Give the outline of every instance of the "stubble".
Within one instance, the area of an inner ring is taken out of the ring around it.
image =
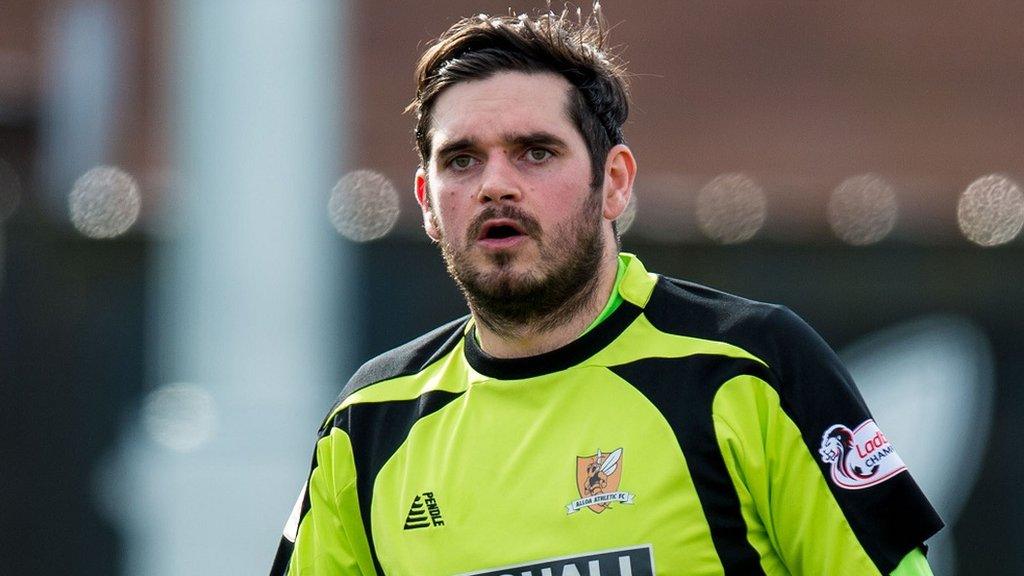
[[[501,337],[517,337],[529,332],[544,332],[558,327],[570,321],[589,303],[598,283],[599,266],[604,249],[604,239],[601,233],[601,196],[598,190],[592,190],[574,216],[550,231],[543,231],[536,220],[516,206],[507,204],[483,211],[469,226],[461,247],[454,246],[450,238],[442,234],[440,245],[447,270],[459,287],[479,322]],[[514,270],[518,254],[514,251],[500,251],[487,256],[489,262],[483,267],[472,261],[469,251],[483,222],[494,218],[508,218],[516,221],[532,241],[536,242],[540,257],[536,270],[521,272]]]

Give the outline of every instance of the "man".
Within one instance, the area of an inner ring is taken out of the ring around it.
[[[620,131],[629,111],[624,72],[603,49],[603,25],[599,14],[584,23],[553,15],[466,19],[453,26],[424,54],[418,66],[417,139],[421,164],[414,183],[427,234],[439,244],[449,272],[465,295],[471,314],[368,362],[352,377],[321,427],[309,479],[286,530],[272,574],[309,575],[627,575],[930,575],[921,547],[942,524],[873,420],[845,370],[822,339],[790,311],[649,273],[635,256],[619,253],[614,223],[627,204],[638,167]]]

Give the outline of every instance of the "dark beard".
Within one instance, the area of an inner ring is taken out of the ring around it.
[[[497,269],[493,272],[483,271],[472,264],[465,250],[456,252],[446,238],[442,238],[441,247],[448,272],[456,282],[481,324],[502,337],[517,337],[528,331],[547,331],[566,323],[587,305],[597,285],[599,266],[603,254],[604,242],[600,226],[601,197],[599,191],[593,189],[576,216],[550,234],[542,235],[539,224],[533,218],[510,204],[490,209],[480,214],[469,227],[465,241],[467,246],[477,238],[479,227],[484,221],[494,218],[508,218],[516,220],[527,234],[538,244],[542,274],[540,278],[527,275],[510,275],[515,255],[501,252],[491,256],[491,264]]]

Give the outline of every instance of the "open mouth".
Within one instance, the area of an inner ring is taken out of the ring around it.
[[[523,236],[524,232],[520,226],[511,220],[493,220],[485,223],[480,232],[477,240],[501,240]]]
[[[508,226],[497,226],[488,230],[484,237],[488,239],[501,239],[519,235],[521,234],[514,227]]]

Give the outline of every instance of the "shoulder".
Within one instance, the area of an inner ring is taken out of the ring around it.
[[[726,336],[734,334],[739,330],[763,323],[783,307],[775,304],[766,303],[741,297],[692,282],[661,276],[658,281],[645,308],[645,314],[654,326],[673,333],[685,331],[697,336]]]
[[[762,360],[779,377],[785,376],[795,362],[822,361],[828,364],[836,362],[832,350],[820,335],[799,316],[786,306],[749,299],[695,283],[661,276],[643,313],[653,326],[663,332],[727,343],[738,347]]]
[[[740,348],[762,361],[767,367],[766,382],[779,396],[782,407],[801,430],[813,430],[819,435],[827,426],[838,421],[856,423],[866,419],[867,408],[849,373],[837,355],[825,340],[798,315],[785,306],[751,300],[688,282],[667,278],[660,278],[645,313],[652,325],[661,331],[727,343]]]
[[[356,392],[371,385],[420,372],[450,352],[461,340],[469,316],[467,315],[439,327],[405,344],[377,356],[364,363],[352,376],[342,390],[332,407],[331,413],[347,398]]]
[[[650,322],[661,330],[714,340],[731,340],[736,344],[757,342],[767,337],[776,337],[809,329],[804,321],[789,309],[782,305],[753,300],[691,282],[662,276],[657,283],[644,312]]]

